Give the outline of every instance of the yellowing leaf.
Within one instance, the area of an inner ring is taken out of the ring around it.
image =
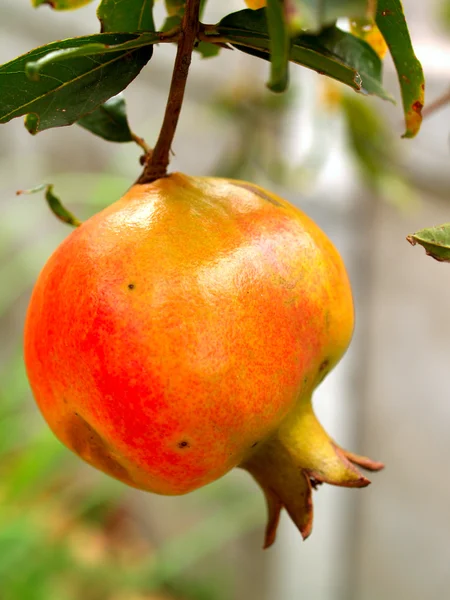
[[[245,0],[246,5],[251,9],[256,10],[262,8],[266,6],[266,0]]]
[[[382,60],[384,58],[387,52],[388,48],[383,36],[375,23],[370,19],[354,19],[350,21],[351,33],[370,44],[370,45]]]
[[[419,131],[422,119],[421,113],[424,103],[425,80],[423,70],[420,62],[415,55],[402,6],[401,0],[378,0],[376,22],[386,41],[396,69],[401,91],[406,127],[403,137],[410,138],[414,137]]]
[[[93,0],[31,0],[32,6],[36,8],[41,5],[47,4],[52,8],[56,10],[70,10],[79,8],[86,5]]]

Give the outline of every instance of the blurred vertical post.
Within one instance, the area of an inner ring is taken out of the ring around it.
[[[286,515],[281,521],[277,544],[273,551],[272,567],[267,600],[291,600],[302,597],[317,600],[345,600],[351,597],[349,575],[353,556],[352,547],[354,536],[352,521],[355,495],[363,493],[359,490],[339,489],[322,485],[314,494],[315,519],[312,536],[304,543]],[[319,224],[339,249],[349,272],[353,289],[357,296],[362,274],[357,263],[361,248],[353,218],[356,200],[354,171],[345,147],[345,136],[342,124],[336,116],[333,131],[331,151],[318,177],[313,196],[302,197],[291,190],[285,194]],[[350,349],[342,361],[315,393],[314,404],[318,416],[327,431],[342,445],[358,451],[363,450],[357,447],[357,410],[360,399],[357,386],[353,385],[358,369],[360,350],[359,334],[355,334]],[[298,69],[291,69],[292,83],[298,90],[289,118],[285,142],[285,155],[289,157],[292,169],[299,165],[310,150],[314,135],[312,123],[317,111],[324,110],[317,103],[321,79],[314,73]],[[357,313],[357,321],[361,327],[361,318]]]

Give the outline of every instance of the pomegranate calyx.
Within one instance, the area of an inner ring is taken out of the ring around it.
[[[327,434],[315,416],[310,398],[300,401],[293,414],[289,415],[274,435],[264,442],[240,466],[249,472],[261,487],[265,496],[268,509],[268,519],[265,535],[264,548],[270,547],[275,540],[281,509],[285,508],[305,540],[312,531],[313,513],[312,490],[322,483],[327,483],[338,486],[357,488],[368,486],[371,482],[359,471],[358,466],[371,471],[377,471],[383,468],[383,464],[347,451],[338,446]]]

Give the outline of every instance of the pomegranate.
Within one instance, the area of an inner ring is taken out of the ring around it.
[[[311,393],[342,356],[351,339],[353,324],[352,295],[344,266],[336,249],[314,222],[288,202],[251,183],[214,178],[190,177],[176,173],[149,184],[134,185],[124,197],[75,229],[49,259],[39,277],[30,301],[25,330],[25,357],[28,376],[36,401],[53,432],[65,445],[90,464],[129,485],[160,494],[184,494],[212,482],[236,466],[247,470],[263,488],[269,511],[265,547],[273,542],[281,508],[285,507],[304,538],[310,533],[312,522],[311,490],[319,482],[358,488],[370,483],[355,466],[377,471],[382,465],[339,448],[330,438],[313,415]]]

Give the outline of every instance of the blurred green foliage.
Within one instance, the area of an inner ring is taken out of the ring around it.
[[[346,90],[342,84],[323,80],[317,88],[315,103],[308,124],[311,142],[308,148],[298,160],[292,159],[286,146],[286,134],[292,135],[288,127],[300,127],[294,115],[299,109],[298,98],[305,90],[292,87],[286,94],[276,95],[245,82],[238,82],[217,98],[215,111],[232,125],[233,134],[230,142],[214,170],[214,174],[219,176],[255,180],[266,179],[277,184],[298,189],[311,189],[335,148],[335,140],[341,135],[340,124],[344,126],[346,149],[352,158],[356,172],[365,188],[370,190],[375,197],[386,201],[401,209],[410,207],[417,201],[417,192],[408,181],[407,173],[400,160],[400,138],[381,111],[379,102]],[[303,133],[299,130],[298,140]]]

